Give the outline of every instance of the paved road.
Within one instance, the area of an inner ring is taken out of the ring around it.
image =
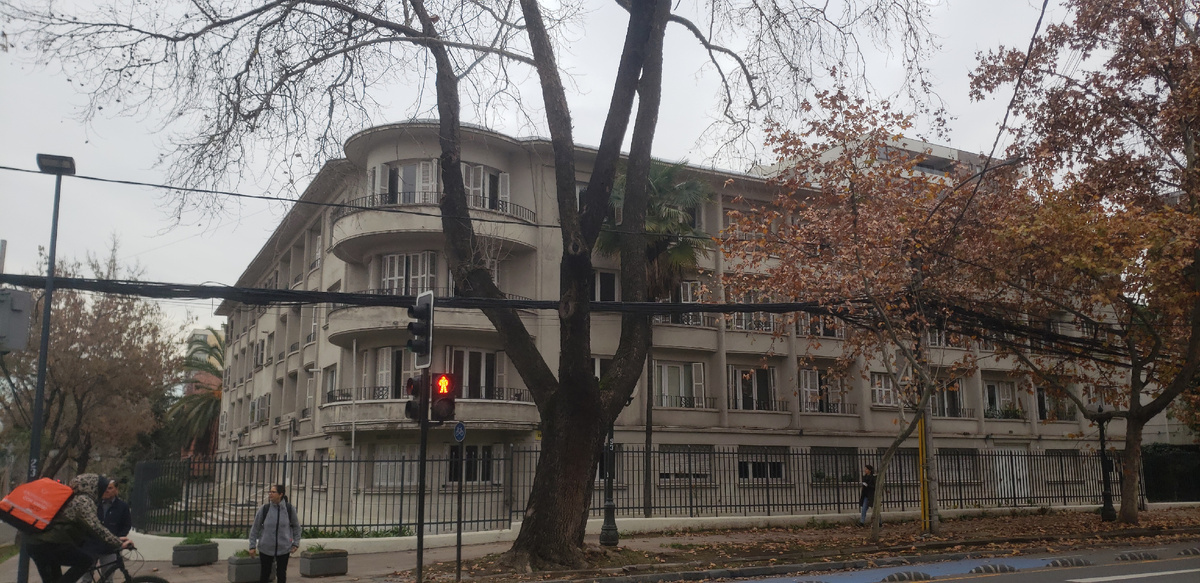
[[[884,581],[933,579],[937,581],[986,581],[990,583],[1175,583],[1200,583],[1200,549],[1194,541],[1181,544],[1135,548],[1131,547],[1100,549],[1090,551],[984,559],[971,559],[843,572],[801,574],[778,578],[738,579],[760,583],[874,583]],[[1192,551],[1199,554],[1180,554]]]

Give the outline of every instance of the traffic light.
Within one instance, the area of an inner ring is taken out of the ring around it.
[[[433,341],[433,320],[434,296],[432,291],[426,291],[417,296],[416,302],[413,307],[408,308],[408,314],[412,321],[406,326],[412,337],[407,343],[407,347],[414,355],[414,368],[419,369],[425,369],[430,366]]]
[[[405,416],[410,419],[418,422],[423,418],[423,413],[426,409],[425,405],[425,401],[428,395],[428,390],[421,387],[419,378],[408,378],[405,384],[405,391],[410,398],[405,404]]]
[[[441,373],[433,377],[432,397],[430,413],[430,419],[434,421],[447,421],[455,419],[455,401],[458,390],[458,381],[455,375],[448,373]]]

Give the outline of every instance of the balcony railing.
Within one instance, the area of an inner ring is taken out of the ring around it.
[[[733,410],[762,411],[769,411],[784,412],[789,410],[787,401],[783,400],[764,400],[734,397],[729,399],[729,408]]]
[[[293,279],[293,285],[300,283],[302,279],[303,275],[302,273],[298,273]]]
[[[994,408],[985,409],[984,416],[987,419],[1010,420],[1021,420],[1025,418],[1025,413],[1020,407],[1006,407],[998,409]]]
[[[339,390],[327,391],[325,402],[328,403],[345,402],[353,400],[353,396],[350,390],[341,389],[343,390]]]
[[[771,314],[759,313],[753,313],[749,314],[735,314],[726,321],[726,329],[733,330],[759,332],[773,332],[775,323]]]
[[[332,403],[352,401],[356,393],[358,400],[406,400],[410,397],[401,389],[395,389],[390,386],[368,386],[355,389],[343,389],[326,392],[326,403]],[[468,386],[462,388],[459,398],[468,399],[503,401],[532,402],[528,389],[519,388]]]
[[[807,413],[846,414],[857,414],[857,409],[856,404],[848,403],[824,401],[802,401],[802,412]]]
[[[1075,406],[1071,404],[1062,404],[1046,409],[1041,416],[1041,420],[1052,421],[1077,421],[1077,410]]]
[[[712,397],[697,397],[659,394],[654,398],[658,407],[673,408],[716,409],[716,398]]]
[[[933,417],[950,418],[974,418],[975,412],[973,408],[956,407],[941,409],[935,407],[932,411]]]
[[[429,191],[402,191],[404,192],[379,194],[353,199],[334,211],[332,217],[333,222],[357,212],[378,208],[411,205],[438,205],[444,193]],[[495,211],[529,223],[536,223],[536,214],[532,210],[513,203],[496,198],[477,195],[467,195],[467,203],[469,208]]]
[[[357,293],[375,295],[409,296],[413,297],[425,291],[433,291],[436,297],[442,298],[449,297],[454,297],[458,295],[453,287],[435,287],[433,288],[425,288],[410,290],[405,290],[397,288],[372,288],[352,293]],[[339,302],[330,303],[329,312],[333,312],[339,310],[356,306],[356,304],[351,304]],[[509,293],[503,293],[505,299],[529,301],[531,298]]]
[[[306,407],[300,410],[300,419],[311,419],[311,408]]]
[[[298,351],[300,347],[300,343],[298,342],[293,342],[289,347],[289,352],[296,352]]]
[[[672,314],[665,314],[655,315],[653,318],[653,324],[662,324],[679,325],[693,327],[710,328],[714,329],[718,327],[719,318],[716,314],[696,312],[692,313]]]

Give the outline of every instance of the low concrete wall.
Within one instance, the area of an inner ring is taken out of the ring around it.
[[[695,530],[732,529],[780,526],[801,526],[812,523],[848,523],[857,521],[858,513],[812,515],[646,518],[621,517],[616,520],[620,533],[660,532],[667,530]],[[344,538],[304,539],[301,544],[301,550],[312,544],[322,544],[329,548],[344,549],[352,555],[356,554],[411,551],[416,549],[416,536],[354,539]],[[172,548],[182,538],[132,533],[131,538],[147,561],[170,561]],[[462,533],[463,544],[468,545],[514,541],[522,523],[516,522],[512,529]],[[1038,506],[1007,509],[999,508],[981,509],[942,509],[939,515],[946,518],[983,515],[1018,514],[1036,514],[1043,511]],[[219,560],[225,560],[237,551],[248,549],[248,541],[244,539],[217,539]],[[456,543],[456,534],[425,535],[424,542],[426,548],[454,547]],[[883,517],[886,522],[915,520],[920,517],[917,511],[885,512]],[[1150,503],[1149,509],[1189,508],[1200,507],[1200,503]],[[1098,506],[1057,506],[1050,509],[1056,511],[1095,512]],[[602,519],[590,519],[587,526],[587,534],[599,534],[603,523]]]

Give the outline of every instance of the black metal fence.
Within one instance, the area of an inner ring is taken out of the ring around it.
[[[270,458],[208,461],[156,461],[137,464],[131,498],[135,527],[151,533],[221,532],[246,533],[269,484],[284,484],[309,533],[380,536],[412,534],[416,522],[418,491],[418,461],[410,458],[369,460]],[[881,451],[846,448],[733,447],[662,444],[651,453],[649,472],[650,499],[645,499],[646,471],[643,447],[619,445],[614,453],[614,495],[618,516],[686,517],[795,515],[857,511],[862,468],[866,464],[879,465]],[[934,458],[939,479],[937,496],[942,509],[989,508],[1100,504],[1102,489],[1101,465],[1098,454],[1072,450],[1037,452],[1010,450],[941,449]],[[466,449],[467,460],[453,455],[428,458],[426,486],[426,533],[455,532],[459,481],[464,488],[463,531],[507,529],[525,510],[539,453],[537,449],[497,446]],[[892,460],[884,493],[883,510],[913,510],[919,507],[919,466],[915,449],[904,449]],[[591,515],[600,518],[603,510],[603,467],[594,482]],[[1110,472],[1114,497],[1119,500],[1120,470],[1114,463]]]

